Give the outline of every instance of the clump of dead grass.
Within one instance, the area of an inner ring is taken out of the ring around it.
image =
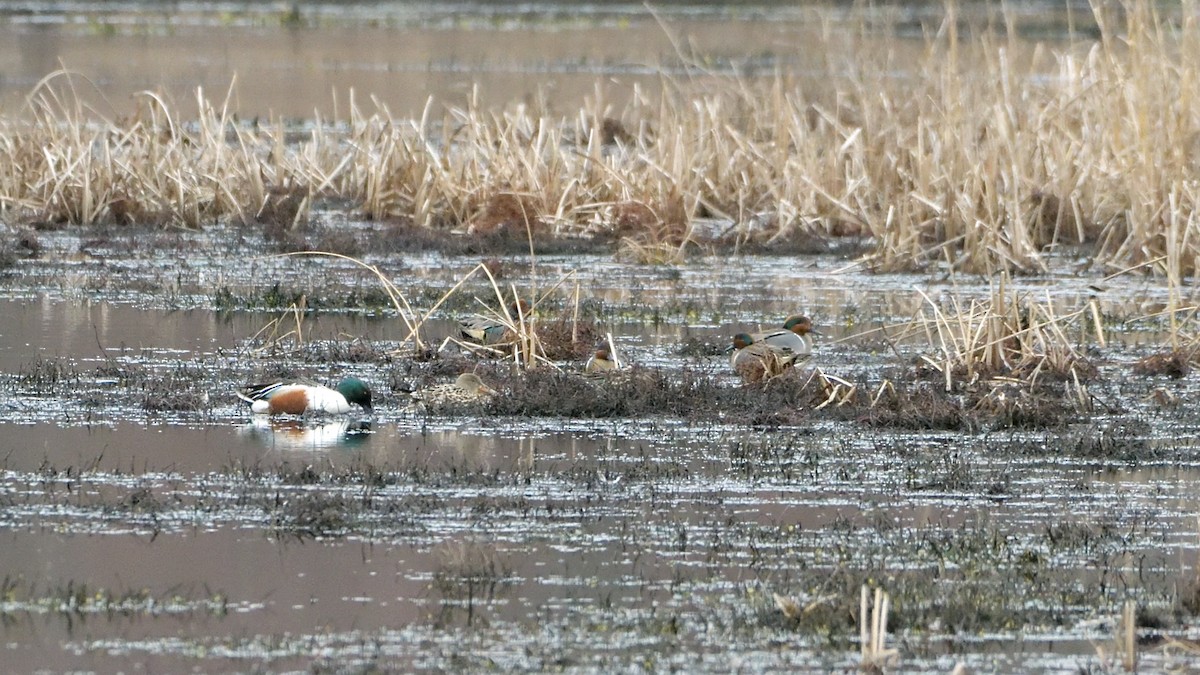
[[[1196,349],[1186,348],[1157,353],[1144,357],[1135,362],[1132,369],[1134,374],[1145,376],[1167,376],[1177,380],[1189,375],[1196,357]]]
[[[595,346],[605,338],[604,330],[595,321],[584,318],[575,319],[570,315],[562,315],[553,320],[542,322],[538,327],[538,335],[546,357],[553,361],[577,361],[587,359],[595,350]]]
[[[857,388],[844,380],[815,371],[791,371],[770,380],[741,386],[728,386],[710,371],[687,367],[675,372],[633,366],[598,378],[547,368],[532,369],[517,373],[494,371],[490,377],[505,394],[489,404],[493,414],[545,417],[602,418],[652,416],[677,416],[686,419],[720,419],[728,422],[770,427],[794,425],[815,414],[827,414],[841,418],[853,417],[865,401],[855,395]]]
[[[465,612],[467,625],[474,624],[479,608],[475,605],[490,602],[509,585],[512,569],[506,558],[494,544],[468,540],[464,541],[446,541],[435,547],[434,554],[436,561],[431,587],[441,595],[444,613],[456,607]]]
[[[24,259],[37,256],[41,251],[42,247],[35,231],[29,228],[4,228],[0,233],[0,269],[10,267]]]
[[[1040,301],[1006,292],[1003,281],[989,298],[964,303],[952,296],[944,303],[937,303],[922,292],[926,305],[920,314],[918,325],[938,354],[922,356],[918,371],[940,380],[947,391],[961,390],[998,377],[1033,385],[1042,382],[1069,381],[1075,383],[1080,400],[1087,398],[1082,384],[1095,378],[1100,372],[1077,343],[1089,335],[1101,346],[1106,342],[1096,303],[1090,299],[1083,307],[1061,315],[1050,298]]]
[[[17,380],[23,386],[39,389],[50,389],[62,383],[67,384],[79,382],[79,371],[68,359],[61,357],[55,357],[49,358],[38,356],[28,363],[20,367]]]
[[[363,511],[361,503],[342,495],[313,491],[296,493],[277,503],[271,515],[271,526],[277,530],[291,534],[299,538],[330,537],[344,536],[351,528]]]
[[[683,340],[677,352],[681,356],[690,358],[697,357],[710,357],[723,355],[728,353],[728,341],[711,336],[689,336]]]
[[[868,411],[864,421],[872,426],[901,429],[924,430],[928,429],[971,430],[974,426],[974,420],[968,415],[960,398],[947,394],[944,390],[924,384],[918,384],[910,388],[888,388],[884,394],[878,397]]]

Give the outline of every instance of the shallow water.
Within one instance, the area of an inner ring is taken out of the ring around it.
[[[817,69],[821,59],[796,52],[795,41],[810,39],[817,28],[787,9],[744,14],[734,22],[711,13],[665,12],[674,34],[667,33],[642,7],[628,6],[601,14],[571,14],[557,17],[531,7],[526,12],[505,7],[499,12],[455,5],[453,9],[407,4],[381,5],[362,14],[312,11],[303,3],[305,17],[295,26],[284,26],[286,12],[276,5],[265,11],[249,5],[221,12],[104,12],[65,8],[60,22],[10,14],[0,24],[0,63],[6,73],[0,92],[5,110],[19,110],[24,97],[42,77],[65,66],[74,73],[77,94],[104,115],[124,115],[136,108],[142,90],[160,91],[189,112],[199,87],[212,100],[220,102],[233,85],[232,103],[243,116],[324,117],[347,114],[352,92],[358,105],[374,109],[373,99],[397,116],[419,116],[429,99],[460,106],[472,99],[500,103],[543,95],[554,101],[579,101],[596,94],[596,78],[612,78],[614,85],[605,96],[618,103],[629,99],[633,85],[653,93],[662,78],[688,75],[671,41],[682,38],[698,52],[731,63],[718,70],[759,69],[767,73],[782,62],[808,69]],[[758,44],[761,63],[743,53],[747,43]]]
[[[842,13],[785,3],[657,3],[652,12],[640,3],[412,3],[408,2],[298,3],[299,16],[290,16],[287,5],[255,3],[58,2],[53,4],[15,3],[0,9],[0,110],[21,111],[25,97],[43,77],[64,68],[72,72],[72,93],[102,116],[125,116],[148,102],[141,92],[153,91],[174,101],[177,109],[191,115],[198,88],[219,106],[226,100],[244,118],[279,116],[287,118],[345,117],[352,100],[372,111],[377,103],[398,117],[419,117],[427,104],[464,106],[473,99],[492,104],[548,99],[550,110],[566,101],[568,110],[589,97],[620,104],[634,97],[634,88],[652,94],[666,78],[700,83],[707,74],[753,78],[784,69],[797,77],[819,80],[827,71],[826,55],[806,48],[833,26],[853,32]],[[911,38],[912,58],[921,55],[923,30],[936,30],[939,6],[918,4],[914,7],[875,10],[880,29]],[[1042,39],[1061,39],[1067,25],[1060,2],[1009,3],[1017,29]],[[964,3],[960,17],[986,15],[985,3]],[[1079,6],[1072,17],[1075,25],[1085,30],[1091,13]]]
[[[279,441],[305,427],[323,437],[322,425],[282,421],[255,425],[153,426],[121,422],[105,429],[5,425],[4,518],[0,562],[16,583],[10,597],[34,599],[4,602],[6,664],[19,670],[36,665],[107,670],[140,660],[164,669],[198,661],[208,668],[243,668],[252,663],[283,671],[327,657],[334,664],[383,662],[393,667],[448,667],[474,648],[445,641],[462,630],[502,664],[546,667],[523,650],[557,634],[581,667],[611,665],[610,635],[646,658],[665,658],[666,644],[681,640],[718,670],[729,666],[725,645],[693,629],[699,621],[753,621],[755,596],[790,587],[787,578],[835,565],[841,546],[868,557],[893,552],[892,572],[926,569],[932,561],[899,553],[923,539],[1007,540],[1006,547],[1054,557],[1044,572],[1093,587],[1097,557],[1156,588],[1196,562],[1194,495],[1200,484],[1200,466],[1129,470],[1040,458],[991,458],[986,443],[961,452],[983,479],[1005,474],[1013,481],[1008,493],[925,487],[910,474],[935,464],[954,435],[920,433],[882,454],[877,439],[851,443],[796,471],[788,455],[747,467],[725,448],[738,443],[765,448],[810,437],[727,428],[673,430],[633,424],[620,433],[511,430],[496,434],[477,422],[448,420],[435,430],[408,429],[403,422],[357,427],[359,441],[294,446]],[[1080,624],[1063,636],[1003,635],[952,645],[959,658],[982,669],[1058,668],[1090,663],[1107,629]],[[373,502],[349,534],[310,536],[276,526],[284,516],[278,505],[324,493]],[[395,472],[385,485],[294,482],[272,467],[351,467],[365,464]],[[801,640],[787,652],[738,652],[767,669],[841,663],[841,657]],[[68,583],[91,593],[143,593],[156,603],[109,610],[55,601]],[[453,574],[464,551],[479,551],[503,570],[470,592]],[[1066,522],[1084,528],[1095,540],[1058,552],[1046,547],[1045,532]],[[938,670],[940,662],[916,634],[905,662],[911,668]],[[683,634],[663,642],[661,613],[681,622]],[[1120,530],[1116,538],[1099,534],[1097,523]],[[130,506],[129,494],[142,494],[146,508]]]

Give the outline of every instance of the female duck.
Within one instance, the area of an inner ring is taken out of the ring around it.
[[[611,351],[607,346],[598,346],[594,354],[590,357],[585,366],[585,373],[592,374],[610,372],[620,370],[622,365],[614,356]]]
[[[428,406],[437,407],[479,403],[483,402],[489,397],[498,394],[495,390],[484,384],[476,373],[464,373],[458,376],[454,383],[433,385],[425,389],[413,392],[410,395],[415,402]]]

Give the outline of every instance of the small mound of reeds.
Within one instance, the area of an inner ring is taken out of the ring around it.
[[[271,524],[274,529],[294,535],[299,538],[332,537],[344,536],[363,511],[361,502],[340,495],[316,491],[295,494],[279,503],[271,514]]]
[[[600,379],[590,378],[574,373],[545,368],[528,370],[518,375],[502,379],[505,396],[492,403],[492,412],[511,415],[586,418],[628,417],[644,414],[658,414],[667,409],[681,408],[681,393],[677,385],[670,382],[661,371],[634,369],[615,377]]]
[[[468,541],[445,541],[434,548],[434,555],[436,562],[431,586],[442,598],[444,612],[455,610],[465,612],[467,625],[474,623],[479,604],[492,601],[508,584],[513,572],[511,566],[494,544]]]
[[[956,391],[999,377],[1020,381],[1032,386],[1039,383],[1065,381],[1075,383],[1080,401],[1087,398],[1082,384],[1093,379],[1100,373],[1096,367],[1069,337],[1069,333],[1093,332],[1096,342],[1104,346],[1105,340],[1095,300],[1091,300],[1081,308],[1064,315],[1059,315],[1050,299],[1040,302],[1005,293],[1003,282],[989,298],[964,304],[952,297],[944,307],[922,293],[927,309],[920,314],[920,324],[930,343],[938,349],[937,356],[923,356],[917,372],[940,380],[947,391]]]
[[[28,363],[21,366],[17,376],[17,381],[20,386],[34,393],[47,393],[53,391],[62,385],[77,386],[80,381],[80,373],[73,363],[68,359],[61,357],[48,358],[39,356]]]
[[[1146,356],[1135,362],[1132,369],[1134,374],[1144,376],[1166,376],[1175,379],[1181,379],[1189,374],[1196,358],[1197,349],[1192,348],[1181,348]]]
[[[0,269],[11,267],[21,260],[37,256],[41,251],[41,244],[34,230],[27,228],[5,228],[0,234]]]
[[[698,337],[690,336],[684,339],[677,352],[681,356],[698,358],[720,356],[728,353],[728,341],[711,336]]]
[[[921,382],[909,388],[888,387],[876,398],[866,414],[865,422],[872,426],[899,429],[926,430],[937,429],[970,431],[974,425],[959,397],[948,394],[944,390]]]
[[[561,316],[555,320],[540,323],[537,328],[538,336],[546,357],[553,361],[577,361],[587,359],[595,350],[595,346],[605,339],[605,335],[601,327],[590,319],[574,319],[569,316]]]

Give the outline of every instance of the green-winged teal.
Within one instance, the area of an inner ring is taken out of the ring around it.
[[[513,326],[523,319],[528,320],[530,316],[531,307],[523,300],[509,304],[508,311],[508,323],[499,315],[486,316],[482,315],[475,315],[460,321],[460,334],[463,339],[484,345],[502,344],[514,341],[515,337]]]
[[[787,350],[787,354],[791,354],[801,359],[809,357],[812,353],[813,345],[810,333],[814,332],[811,320],[807,316],[799,315],[792,315],[785,320],[782,328],[762,332],[749,334],[755,343],[764,342],[772,346]]]

